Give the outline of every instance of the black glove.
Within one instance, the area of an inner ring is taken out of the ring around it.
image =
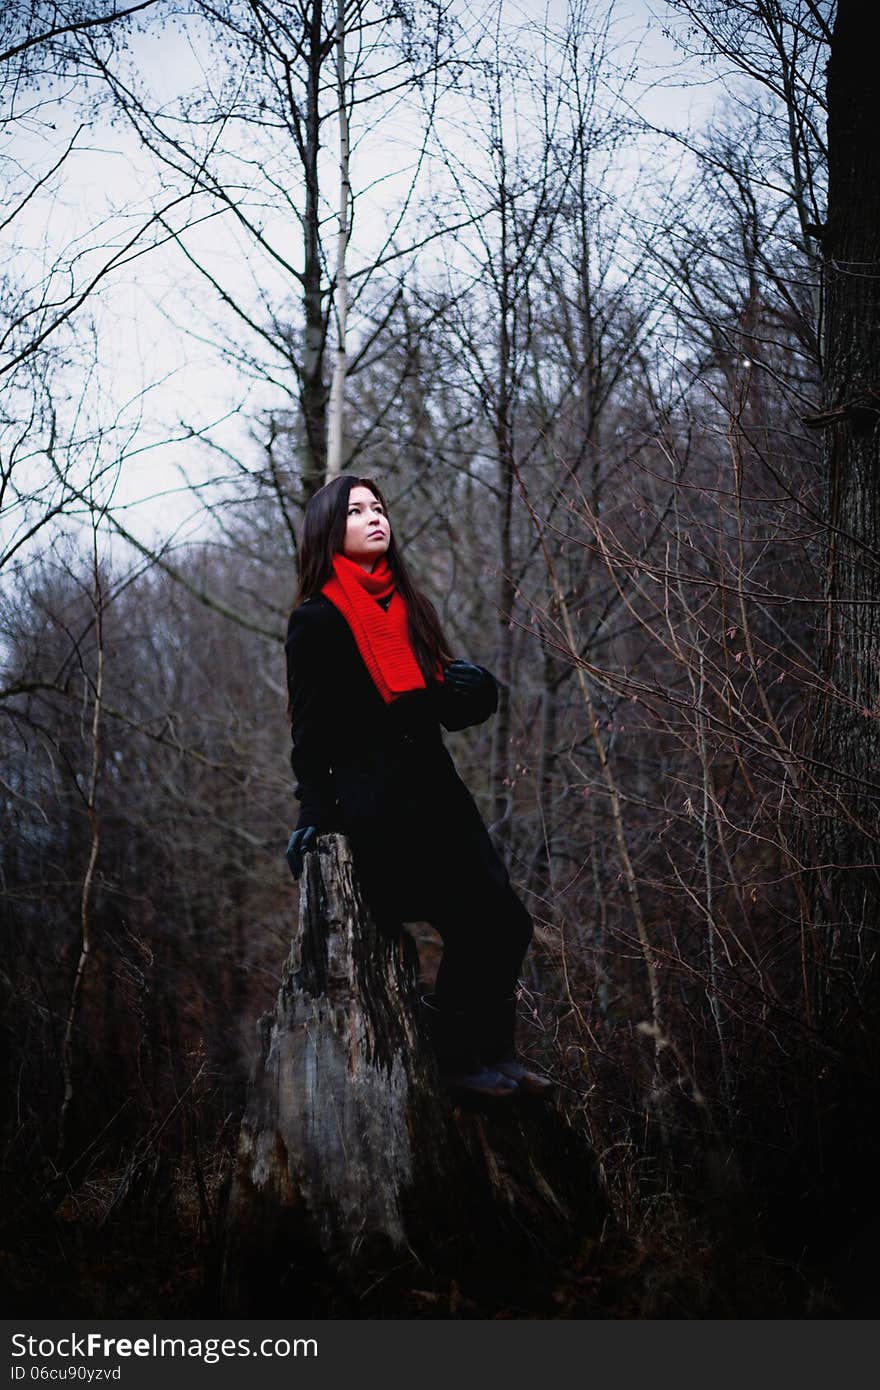
[[[294,830],[290,837],[285,856],[295,881],[299,879],[303,871],[303,856],[311,849],[316,847],[318,831],[315,826],[310,825]]]
[[[457,692],[464,694],[470,694],[481,688],[485,684],[487,674],[483,668],[467,661],[457,660],[444,667],[444,683]]]

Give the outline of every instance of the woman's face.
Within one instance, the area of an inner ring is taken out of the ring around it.
[[[343,544],[343,555],[360,565],[368,572],[372,571],[376,563],[388,550],[391,536],[390,526],[382,502],[368,489],[360,484],[351,489],[348,504],[347,523]]]

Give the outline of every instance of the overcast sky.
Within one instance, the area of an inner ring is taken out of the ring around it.
[[[97,364],[89,385],[90,408],[104,422],[113,421],[131,456],[118,480],[115,501],[131,505],[143,503],[133,524],[143,535],[198,513],[182,491],[183,473],[194,482],[217,466],[217,457],[189,443],[171,442],[187,427],[202,429],[215,421],[214,439],[239,457],[259,460],[259,452],[249,437],[252,408],[280,399],[279,392],[249,384],[218,353],[214,325],[225,323],[214,294],[173,245],[168,245],[117,270],[88,309],[96,328]],[[25,277],[56,250],[79,240],[83,253],[80,273],[125,238],[157,196],[157,171],[125,126],[100,120],[50,192],[32,201],[27,217],[15,223],[15,264]],[[680,131],[704,121],[722,92],[705,72],[684,65],[660,25],[670,16],[661,0],[620,0],[613,13],[619,62],[638,53],[638,73],[624,94],[634,110],[656,125]],[[406,105],[368,133],[355,112],[354,190],[372,190],[358,204],[350,259],[353,269],[368,260],[405,188],[419,131]],[[187,233],[187,246],[245,300],[276,305],[291,293],[290,281],[247,249],[228,215],[212,217]],[[142,77],[156,99],[167,104],[199,82],[204,53],[172,28],[135,37],[131,47]],[[51,113],[55,130],[23,121],[12,152],[26,170],[46,168],[75,119],[73,111],[61,106]],[[548,20],[552,27],[564,23],[565,2],[554,0],[546,7],[521,2],[504,6],[510,22]],[[458,152],[464,163],[480,159],[481,132],[469,131],[465,117],[458,136],[449,136],[455,120],[445,126],[445,138],[461,141]],[[298,260],[297,228],[276,219],[266,224],[284,253]],[[632,141],[617,169],[631,167],[633,180],[650,144]],[[69,385],[75,396],[83,379],[81,372]],[[235,323],[225,316],[226,332],[236,332]]]

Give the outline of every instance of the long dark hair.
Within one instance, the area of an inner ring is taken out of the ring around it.
[[[343,550],[350,493],[355,486],[366,487],[384,507],[387,516],[388,509],[378,485],[372,479],[341,473],[312,495],[305,512],[299,555],[299,588],[294,605],[294,609],[320,591],[333,572],[333,557]],[[448,662],[452,657],[436,611],[431,601],[416,588],[399,552],[392,532],[386,555],[396,588],[406,604],[410,637],[415,657],[426,682],[435,679],[437,661]]]

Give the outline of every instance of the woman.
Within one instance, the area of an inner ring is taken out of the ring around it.
[[[512,888],[474,802],[455,770],[439,729],[456,730],[483,722],[497,709],[497,683],[485,668],[452,658],[433,605],[414,587],[395,544],[382,494],[371,480],[342,474],[317,492],[306,509],[300,555],[300,590],[289,622],[286,646],[293,751],[291,757],[302,811],[286,853],[295,878],[302,873],[303,857],[321,832],[338,831],[348,836],[365,897],[378,923],[394,927],[406,919],[433,923],[445,943],[433,997],[424,1000],[442,1075],[452,1090],[506,1099],[520,1091],[543,1092],[550,1081],[525,1068],[514,1056],[515,987],[532,931],[530,915]]]

